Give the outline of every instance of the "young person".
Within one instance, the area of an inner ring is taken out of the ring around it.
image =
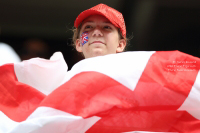
[[[126,34],[126,28],[123,16],[121,13],[114,9],[104,4],[99,4],[91,8],[80,13],[76,19],[74,23],[75,30],[74,28],[73,44],[78,52],[80,52],[85,56],[83,57],[87,58],[98,56],[101,56],[109,54],[113,54],[121,52],[125,49],[127,43]]]

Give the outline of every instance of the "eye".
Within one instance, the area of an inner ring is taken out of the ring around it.
[[[85,29],[89,29],[93,27],[91,25],[87,25],[86,24]]]
[[[111,26],[105,25],[107,26],[102,27],[105,29],[112,29]]]

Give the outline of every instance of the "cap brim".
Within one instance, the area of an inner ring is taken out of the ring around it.
[[[77,18],[74,23],[74,25],[77,29],[79,25],[87,18],[92,15],[101,15],[107,18],[111,23],[117,27],[119,26],[117,25],[116,25],[114,21],[109,19],[108,17],[101,12],[94,10],[87,10],[83,12],[77,17]]]

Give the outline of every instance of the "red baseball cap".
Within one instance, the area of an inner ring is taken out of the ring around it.
[[[126,28],[123,16],[121,13],[113,8],[110,7],[104,4],[99,4],[95,6],[80,13],[76,19],[74,23],[74,27],[78,28],[78,27],[83,20],[92,15],[101,15],[107,18],[115,27],[119,28],[123,36],[126,37]]]

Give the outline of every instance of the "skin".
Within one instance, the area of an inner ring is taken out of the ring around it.
[[[78,52],[82,52],[85,58],[95,57],[97,56],[101,56],[109,54],[113,54],[118,53],[123,51],[126,45],[126,41],[124,39],[120,39],[119,32],[118,34],[118,29],[111,23],[110,23],[108,19],[103,16],[99,15],[92,15],[84,20],[80,32],[80,36],[83,32],[88,31],[88,35],[89,39],[87,43],[82,46],[81,41],[80,43],[80,38],[76,40],[76,49]]]

